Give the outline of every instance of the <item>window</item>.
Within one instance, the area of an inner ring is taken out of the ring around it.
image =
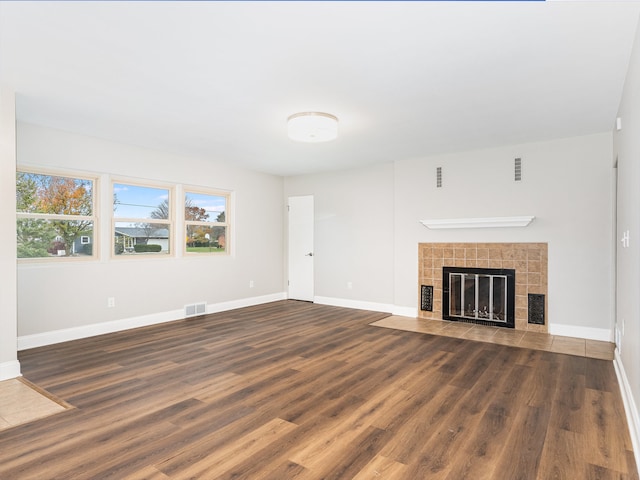
[[[96,225],[95,208],[95,179],[32,172],[20,170],[16,176],[17,236],[17,256],[21,259],[80,258],[93,258],[95,253],[93,246]]]
[[[173,221],[171,202],[171,189],[126,183],[113,183],[113,223],[114,255],[131,256],[166,255],[171,254],[171,236]]]
[[[228,211],[229,195],[225,193],[204,193],[192,191],[186,191],[184,201],[186,241],[185,247],[186,253],[202,254],[207,253],[227,253],[229,236]]]

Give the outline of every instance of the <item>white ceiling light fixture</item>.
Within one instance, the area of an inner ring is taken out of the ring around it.
[[[337,138],[338,128],[338,118],[331,114],[320,112],[299,112],[288,117],[288,134],[289,138],[295,141],[306,142],[324,142],[333,140]]]

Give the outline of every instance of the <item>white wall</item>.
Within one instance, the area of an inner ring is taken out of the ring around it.
[[[98,173],[102,183],[100,197],[103,203],[100,239],[101,261],[45,264],[19,264],[18,269],[18,334],[22,338],[64,329],[92,332],[84,328],[91,325],[155,315],[157,319],[170,319],[181,313],[186,303],[207,302],[210,312],[222,304],[229,305],[248,299],[283,298],[283,274],[282,225],[283,221],[282,178],[240,169],[216,160],[180,156],[110,142],[98,139],[20,123],[18,127],[18,164]],[[231,241],[232,255],[211,257],[139,258],[110,258],[110,180],[111,176],[140,178],[172,183],[225,189],[233,191],[231,210]],[[107,297],[115,297],[115,308],[107,308]],[[254,281],[254,288],[249,288],[250,280]]]
[[[393,211],[393,164],[386,164],[365,169],[349,170],[313,175],[290,177],[285,178],[285,197],[299,195],[314,195],[315,222],[314,233],[314,265],[316,302],[348,305],[355,307],[378,307],[384,310],[393,305],[393,230],[394,226]],[[347,285],[349,281],[352,286],[351,290]]]
[[[640,88],[640,28],[636,36],[618,114],[622,125],[622,130],[614,132],[614,154],[618,161],[617,214],[617,295],[616,312],[619,335],[617,364],[626,395],[628,411],[632,413],[629,423],[631,428],[637,458],[640,453],[638,437],[640,433],[640,413],[636,403],[640,398],[640,201]],[[625,231],[629,231],[630,244],[628,248],[623,248],[620,241]]]
[[[355,306],[360,302],[371,302],[370,307],[402,314],[417,314],[417,245],[421,242],[549,242],[549,276],[548,319],[553,333],[609,340],[612,326],[612,210],[611,181],[613,173],[611,132],[588,136],[398,161],[384,165],[355,170],[286,178],[285,195],[314,194],[316,207],[316,296],[334,298],[333,303]],[[537,219],[527,228],[449,230],[433,232],[419,223],[420,219],[505,216],[534,215]],[[523,178],[521,182],[513,181],[515,157],[523,158]],[[443,166],[443,188],[436,188],[436,169]],[[353,281],[353,290],[346,288],[347,281]],[[594,302],[594,292],[602,295]]]
[[[395,267],[395,304],[416,308],[417,246],[418,242],[549,242],[548,319],[552,332],[575,336],[608,337],[612,319],[611,279],[612,207],[611,187],[612,169],[612,137],[610,133],[467,152],[395,162]],[[535,215],[535,219],[527,228],[505,228],[450,230],[430,230],[417,222],[421,219],[510,216]],[[514,182],[514,160],[517,156],[522,159],[522,181]],[[443,187],[436,189],[436,169],[441,165],[443,174]]]
[[[240,170],[223,163],[202,159],[180,157],[30,125],[18,124],[18,163],[94,171],[107,182],[111,174],[235,190],[235,254],[231,257],[109,260],[109,218],[102,218],[103,256],[101,262],[58,265],[19,265],[18,272],[19,333],[20,337],[93,324],[181,310],[185,304],[203,301],[213,305],[249,298],[283,294],[286,268],[282,247],[286,230],[283,207],[287,196],[312,194],[315,198],[315,295],[319,301],[410,314],[417,310],[417,246],[419,242],[466,241],[549,242],[549,322],[553,333],[609,339],[612,325],[611,281],[612,277],[612,135],[607,133],[560,140],[406,160],[361,169],[285,178]],[[525,229],[488,229],[432,231],[419,224],[419,219],[504,215],[536,215],[534,222]],[[523,181],[513,182],[513,158],[523,158]],[[435,188],[435,167],[443,166],[444,187]],[[116,298],[116,308],[106,308],[106,297]],[[102,201],[110,202],[108,188],[103,189]],[[598,302],[593,302],[594,292],[604,292]],[[477,185],[484,187],[479,194],[472,193]],[[249,279],[256,285],[249,290]]]
[[[21,374],[17,355],[16,264],[16,240],[15,231],[11,226],[15,224],[15,181],[16,161],[15,122],[15,93],[8,87],[0,84],[0,221],[4,227],[0,231],[0,380],[16,377]]]

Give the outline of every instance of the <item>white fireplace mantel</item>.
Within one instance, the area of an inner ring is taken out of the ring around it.
[[[514,216],[512,217],[486,217],[464,218],[436,219],[429,219],[420,221],[424,226],[430,229],[449,229],[472,228],[488,228],[511,227],[527,227],[536,216]]]

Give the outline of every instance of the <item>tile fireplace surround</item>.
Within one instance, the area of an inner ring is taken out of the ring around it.
[[[548,297],[547,293],[548,275],[548,243],[419,243],[419,271],[418,298],[420,299],[420,285],[433,286],[433,296],[432,311],[419,310],[419,318],[442,320],[442,284],[443,266],[450,267],[493,268],[516,269],[515,330],[548,333]],[[528,323],[528,294],[545,294],[545,325],[538,325]]]

